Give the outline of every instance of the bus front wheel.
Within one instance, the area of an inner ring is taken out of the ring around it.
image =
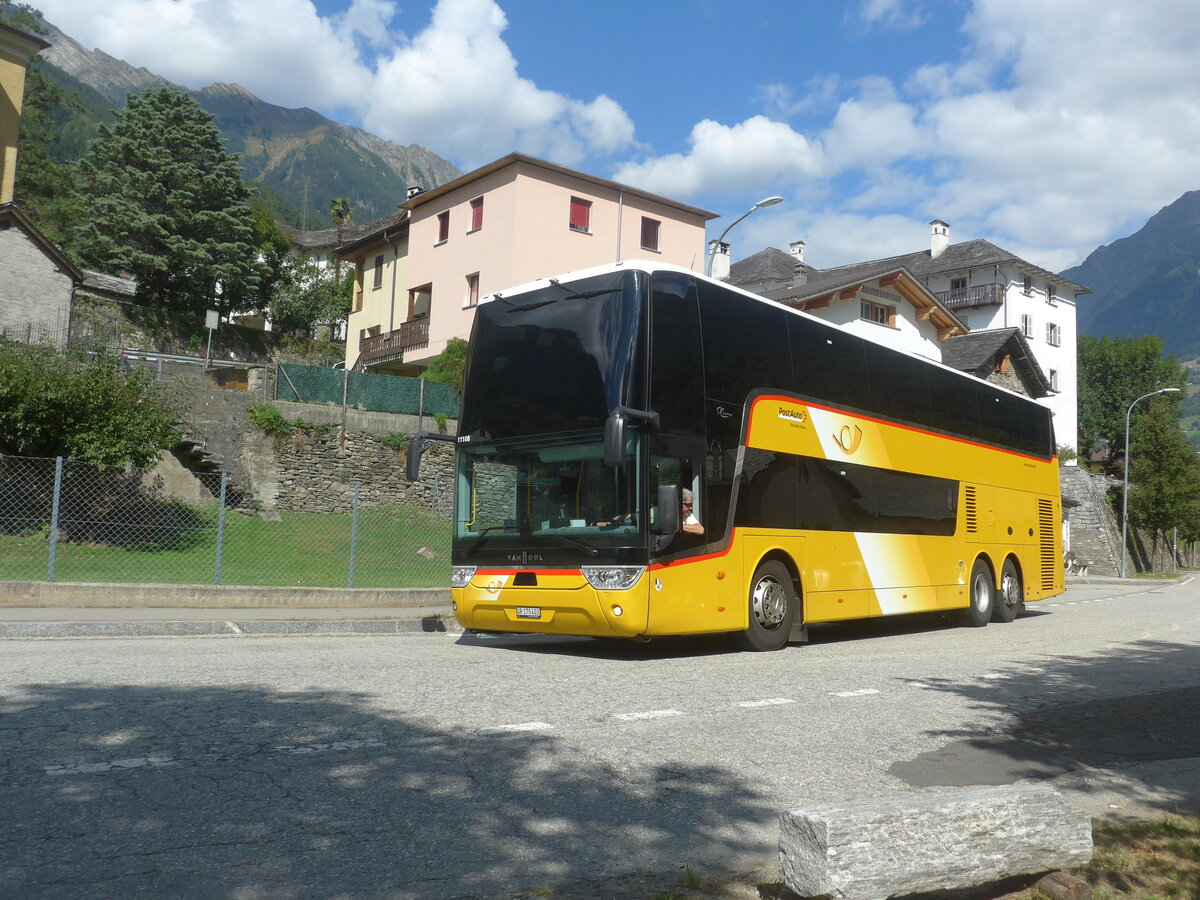
[[[1015,563],[1010,559],[1005,561],[1002,570],[999,595],[996,599],[992,620],[1001,623],[1009,623],[1015,619],[1023,607],[1023,595],[1021,579]]]
[[[748,601],[749,605],[749,627],[740,634],[738,642],[743,649],[755,651],[769,651],[782,649],[787,644],[790,631],[799,609],[799,602],[790,573],[783,564],[775,560],[767,560],[758,566],[751,581]]]
[[[977,559],[973,566],[969,584],[969,604],[962,614],[961,623],[968,627],[984,627],[991,619],[995,598],[995,590],[991,569],[983,559]]]

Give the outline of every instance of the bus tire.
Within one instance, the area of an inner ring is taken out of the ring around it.
[[[1003,565],[998,595],[995,599],[992,621],[1000,623],[1011,623],[1021,611],[1024,605],[1023,600],[1023,588],[1018,570],[1014,562],[1009,558]]]
[[[749,620],[747,629],[738,636],[738,644],[743,649],[754,651],[770,651],[782,649],[787,644],[792,625],[799,611],[799,601],[790,572],[782,563],[776,560],[766,560],[757,567],[751,581],[748,599],[749,609]]]
[[[969,583],[969,603],[961,616],[961,624],[967,627],[985,627],[991,619],[995,602],[995,589],[991,569],[987,563],[981,558],[976,560],[973,566]]]

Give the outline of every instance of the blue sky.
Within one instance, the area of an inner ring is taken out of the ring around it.
[[[709,227],[711,237],[760,198],[778,193],[786,202],[752,215],[730,234],[735,259],[798,239],[807,242],[807,262],[823,268],[927,247],[930,218],[951,222],[953,241],[984,237],[1053,271],[1075,264],[1097,246],[1135,231],[1158,209],[1200,185],[1200,17],[1194,0],[825,0],[640,0],[420,0],[42,0],[38,7],[71,37],[195,89],[217,81],[238,82],[265,100],[287,106],[308,106],[402,144],[419,143],[468,170],[516,149],[709,209],[723,216]]]

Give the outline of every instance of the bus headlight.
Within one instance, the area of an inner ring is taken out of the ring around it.
[[[477,567],[473,566],[454,566],[452,569],[451,582],[451,588],[462,588],[467,586],[475,574]]]
[[[645,570],[643,566],[618,566],[596,567],[583,566],[581,570],[589,585],[598,590],[625,590],[630,588],[638,581]]]

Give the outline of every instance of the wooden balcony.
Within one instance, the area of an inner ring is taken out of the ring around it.
[[[1005,297],[1006,286],[1002,284],[985,284],[939,292],[935,292],[934,296],[947,308],[953,311],[988,306],[996,306],[1003,305]]]
[[[401,361],[406,350],[418,349],[428,346],[429,318],[425,317],[404,323],[397,329],[384,334],[369,336],[363,339],[360,346],[359,366],[364,370],[383,365],[387,363]]]

